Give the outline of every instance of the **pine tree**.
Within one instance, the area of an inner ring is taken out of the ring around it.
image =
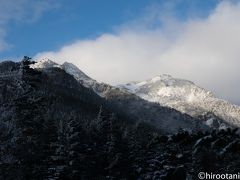
[[[69,177],[72,179],[80,179],[83,174],[85,174],[83,165],[84,161],[86,161],[85,157],[83,154],[84,148],[84,144],[83,146],[84,141],[83,130],[80,124],[80,120],[77,121],[77,119],[73,118],[69,121],[68,126],[68,132],[67,137],[69,149],[68,148],[69,156],[68,162],[69,168]]]
[[[58,174],[59,168],[59,157],[55,155],[58,147],[58,141],[57,126],[55,121],[52,116],[51,118],[47,119],[45,119],[44,126],[44,133],[42,138],[43,142],[42,142],[44,147],[43,152],[42,152],[46,158],[44,158],[44,165],[42,165],[46,167],[43,169],[47,172],[44,173],[44,178],[49,179],[58,179],[59,177],[59,172]]]

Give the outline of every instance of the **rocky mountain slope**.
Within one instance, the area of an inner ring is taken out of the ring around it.
[[[211,113],[223,120],[226,123],[235,126],[240,127],[240,107],[232,104],[224,100],[216,98],[213,93],[198,86],[193,83],[193,82],[186,80],[175,78],[169,75],[160,75],[151,79],[141,82],[133,82],[121,85],[119,85],[120,88],[128,92],[130,92],[148,101],[153,102],[157,102],[161,105],[173,108],[179,111],[190,115],[196,117]],[[222,128],[224,128],[224,124],[221,124]]]
[[[150,122],[161,130],[166,133],[179,131],[177,130],[182,129],[195,130],[200,129],[198,130],[209,129],[204,125],[205,121],[199,121],[199,119],[193,118],[184,113],[180,113],[176,110],[171,108],[159,106],[157,103],[149,102],[130,92],[121,89],[121,88],[108,85],[104,83],[99,83],[86,75],[74,65],[66,62],[61,65],[54,62],[48,59],[43,59],[30,66],[31,68],[36,69],[43,71],[49,68],[58,67],[66,71],[67,73],[72,75],[78,82],[84,86],[93,90],[97,94],[113,104],[115,108],[119,110],[124,112],[127,116],[132,118],[136,120]]]
[[[91,87],[97,82],[89,77],[78,68],[74,65],[70,63],[66,62],[61,65],[56,63],[52,61],[47,58],[44,59],[42,59],[31,65],[30,66],[31,68],[36,69],[46,69],[56,67],[62,69],[69,74],[75,76],[73,77],[86,87]]]

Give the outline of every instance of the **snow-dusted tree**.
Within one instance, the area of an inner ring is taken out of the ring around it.
[[[78,118],[71,118],[67,125],[68,130],[67,131],[68,152],[68,176],[72,179],[81,179],[84,175],[85,174],[83,166],[85,160],[86,161],[88,160],[86,159],[83,153],[84,153],[86,146],[84,143],[85,139],[84,138],[84,130],[81,125],[80,122],[82,122],[81,119],[82,117],[79,116]]]

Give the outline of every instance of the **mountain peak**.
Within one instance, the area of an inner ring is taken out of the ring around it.
[[[175,78],[172,76],[168,74],[160,74],[162,75],[158,75],[148,80],[147,79],[148,85],[161,84],[167,86],[185,86],[194,85],[194,83],[190,81],[182,79],[176,78]]]
[[[155,82],[156,81],[162,80],[173,79],[173,77],[171,75],[167,74],[161,74],[159,75],[158,75],[152,78],[151,81]]]
[[[165,79],[165,77],[162,77],[162,75],[159,75],[154,77],[149,81],[153,83],[154,83],[159,81],[163,79]],[[170,78],[166,77],[167,78],[169,79]]]
[[[210,112],[225,120],[229,124],[240,126],[240,106],[233,105],[226,101],[219,99],[214,96],[212,92],[198,86],[192,82],[187,80],[175,78],[170,75],[162,74],[154,77],[145,81],[134,83],[130,83],[119,85],[119,87],[144,99],[151,102],[156,102],[161,104],[161,105],[170,107],[175,109],[179,111],[190,115],[196,117],[205,113]]]
[[[94,83],[95,83],[95,80],[92,79],[83,72],[75,65],[71,63],[67,62],[62,63],[64,64],[59,64],[47,58],[42,58],[44,59],[36,60],[38,61],[34,64],[30,65],[31,68],[36,69],[45,69],[50,68],[57,67],[64,70],[67,73],[73,76],[77,81],[81,81],[82,84],[86,87],[88,87]]]
[[[34,69],[42,69],[46,68],[59,67],[60,65],[51,60],[47,58],[43,58],[43,59],[38,60],[36,63],[31,65],[30,67]]]

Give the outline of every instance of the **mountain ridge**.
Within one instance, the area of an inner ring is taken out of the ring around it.
[[[181,112],[186,113],[194,117],[196,117],[210,112],[223,119],[228,123],[234,126],[240,126],[240,107],[232,104],[225,100],[220,99],[214,96],[212,92],[198,86],[192,82],[187,80],[175,78],[169,75],[161,75],[145,81],[132,83],[124,84],[117,86],[127,91],[135,94],[142,98],[151,102],[157,102],[164,106],[171,107],[180,111]]]
[[[119,87],[115,87],[104,83],[99,83],[91,78],[86,80],[85,82],[85,78],[78,78],[82,76],[82,72],[83,71],[79,70],[80,74],[74,73],[79,71],[69,71],[69,68],[66,68],[66,66],[58,65],[59,68],[61,68],[74,77],[78,82],[84,86],[93,90],[97,94],[113,104],[118,109],[126,111],[122,113],[127,113],[129,117],[133,117],[140,121],[145,121],[149,122],[159,128],[166,133],[167,132],[176,132],[179,128],[195,130],[199,128],[199,129],[209,129],[199,121],[193,118],[186,114],[178,112],[178,111],[172,108],[159,106],[160,105],[154,102],[149,102],[134,94],[126,91],[121,90]],[[47,59],[38,61],[30,68],[34,68],[42,70],[50,68],[49,64],[52,64],[55,68],[55,63]],[[71,67],[78,68],[71,64]],[[48,64],[44,66],[45,62]],[[84,77],[88,75],[84,75]]]
[[[138,82],[134,82],[113,86],[103,83],[99,83],[95,80],[91,78],[84,73],[76,66],[70,63],[66,62],[60,65],[46,58],[47,59],[39,60],[35,64],[30,67],[35,68],[45,68],[59,66],[57,67],[64,69],[68,73],[74,76],[75,80],[76,79],[86,87],[91,88],[99,95],[103,97],[108,97],[109,91],[118,90],[122,91],[126,93],[134,94],[141,98],[150,102],[158,103],[162,106],[169,107],[177,110],[183,113],[185,113],[193,117],[198,117],[207,114],[211,113],[215,115],[221,119],[218,126],[223,128],[228,125],[240,127],[240,107],[232,104],[224,100],[216,98],[212,92],[198,86],[194,83],[188,80],[183,79],[175,78],[170,75],[165,74],[156,76],[150,79],[144,81]]]

